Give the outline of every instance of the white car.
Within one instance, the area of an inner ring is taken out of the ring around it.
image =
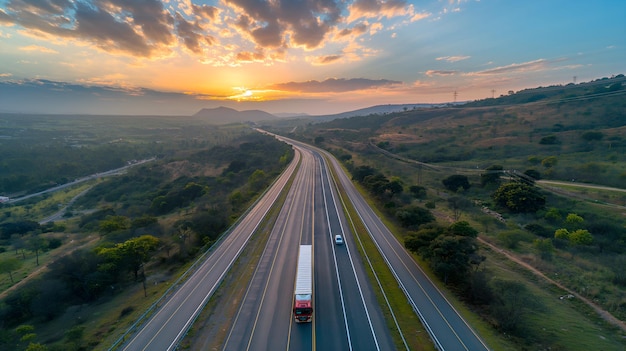
[[[338,245],[342,245],[344,243],[343,239],[341,235],[335,235],[335,243]]]

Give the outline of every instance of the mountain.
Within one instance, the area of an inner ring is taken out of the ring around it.
[[[204,108],[197,112],[193,117],[202,118],[214,124],[223,124],[247,122],[256,122],[277,119],[275,115],[259,110],[251,110],[239,111],[229,108],[221,106],[221,107],[210,109]]]

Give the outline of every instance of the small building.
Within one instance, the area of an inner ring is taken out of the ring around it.
[[[9,197],[1,196],[0,197],[0,203],[4,203],[9,201],[10,200]]]

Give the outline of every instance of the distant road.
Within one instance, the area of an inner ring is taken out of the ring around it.
[[[560,185],[578,187],[595,189],[613,191],[622,192],[626,192],[626,189],[597,185],[585,183],[581,183],[561,181],[543,180],[538,180],[537,183],[544,184]]]
[[[79,178],[71,182],[57,186],[35,193],[16,198],[12,198],[6,203],[15,203],[34,197],[53,192],[58,191],[71,186],[97,178],[102,177],[121,174],[129,168],[143,164],[149,162],[153,161],[157,158],[152,158],[138,161],[134,163],[115,169]]]

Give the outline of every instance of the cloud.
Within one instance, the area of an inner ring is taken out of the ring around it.
[[[348,37],[348,39],[353,39],[364,33],[366,33],[368,29],[368,24],[366,23],[361,23],[349,28],[345,28],[339,31],[336,36],[339,38],[343,38]]]
[[[536,71],[542,71],[547,69],[550,64],[559,61],[563,61],[563,59],[555,60],[550,61],[545,59],[539,59],[531,61],[522,63],[514,63],[509,65],[497,67],[485,70],[467,73],[466,75],[471,76],[479,76],[494,75],[514,73],[522,73]]]
[[[416,22],[423,19],[430,17],[433,14],[425,12],[420,12],[422,13],[416,13],[410,18],[410,22]]]
[[[465,60],[470,58],[470,56],[442,56],[444,57],[439,57],[435,59],[439,61],[455,62]]]
[[[20,47],[19,50],[24,51],[28,51],[32,52],[35,51],[39,52],[44,53],[58,54],[59,53],[55,50],[41,46],[35,45],[29,45],[31,46]]]
[[[359,18],[384,18],[382,17],[390,18],[398,16],[414,15],[413,5],[408,5],[406,1],[402,0],[389,0],[385,1],[377,0],[355,0],[350,6],[350,15],[347,22],[351,22]]]
[[[1,18],[8,16],[12,22],[19,25],[28,30],[38,32],[42,34],[69,39],[76,39],[89,42],[106,51],[123,53],[135,56],[148,57],[165,49],[174,43],[174,37],[172,33],[174,22],[173,16],[165,10],[162,3],[157,0],[146,0],[142,1],[126,0],[76,1],[68,0],[9,0]]]
[[[340,60],[345,56],[341,55],[324,55],[326,56],[321,56],[315,57],[312,61],[313,64],[318,65],[324,65],[334,63]]]
[[[194,4],[192,4],[193,13],[196,15],[208,20],[216,20],[219,12],[219,9],[213,6],[211,6],[203,4],[199,6]]]
[[[445,76],[454,75],[459,73],[459,71],[453,70],[429,70],[424,73],[428,76]]]
[[[12,24],[13,22],[12,18],[2,9],[0,7],[0,23]]]
[[[263,52],[250,52],[244,51],[246,52],[238,52],[236,56],[237,62],[263,62],[266,58]]]
[[[341,18],[342,2],[331,0],[316,0],[300,2],[292,1],[265,1],[243,0],[226,0],[227,4],[233,7],[236,13],[241,13],[238,22],[239,28],[249,35],[256,44],[266,47],[278,47],[283,46],[304,47],[311,50],[321,45],[327,33],[331,32]]]
[[[202,44],[211,45],[215,44],[217,41],[214,37],[202,34],[203,30],[199,23],[187,21],[180,13],[176,13],[175,19],[176,27],[176,32],[182,41],[184,46],[193,53],[198,54],[202,54]]]
[[[10,73],[0,73],[0,78],[12,77],[11,76],[13,75]]]
[[[303,82],[292,82],[276,84],[270,87],[271,89],[296,92],[320,93],[327,92],[343,92],[354,91],[384,87],[388,87],[394,85],[402,84],[402,82],[383,79],[379,80],[374,80],[362,78],[348,79],[342,79],[331,78],[320,82],[321,81],[314,80]]]
[[[364,35],[372,35],[384,29],[388,25],[378,20],[371,23],[364,21],[357,22],[358,18],[390,18],[403,15],[412,21],[423,18],[429,14],[416,14],[413,6],[405,0],[309,0],[305,1],[227,0],[215,1],[216,5],[194,4],[195,0],[0,0],[4,5],[0,12],[0,22],[18,26],[20,34],[47,41],[66,44],[69,39],[80,45],[88,45],[110,53],[145,58],[165,57],[178,52],[175,47],[179,45],[204,63],[233,64],[238,62],[223,62],[225,57],[237,58],[235,53],[265,52],[265,61],[284,59],[291,49],[303,49],[309,51],[335,45],[336,39],[351,40]],[[348,60],[354,56],[343,55]]]

